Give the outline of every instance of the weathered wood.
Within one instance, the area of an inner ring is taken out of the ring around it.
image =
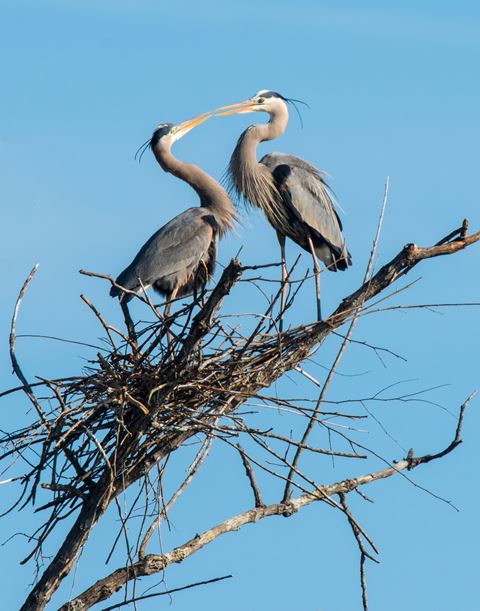
[[[183,345],[173,359],[164,359],[157,370],[138,353],[133,357],[115,354],[115,361],[100,363],[99,375],[88,377],[89,393],[93,384],[105,403],[125,415],[120,433],[112,432],[116,445],[107,456],[103,447],[89,430],[89,424],[96,416],[95,406],[59,437],[55,429],[46,436],[46,452],[69,450],[66,440],[76,439],[81,435],[92,435],[102,459],[102,468],[86,489],[80,470],[77,478],[82,493],[69,495],[68,487],[63,492],[66,503],[74,497],[80,505],[78,517],[57,553],[33,588],[22,607],[22,611],[41,611],[72,567],[95,524],[105,511],[112,500],[149,471],[160,460],[181,446],[188,438],[202,430],[207,431],[220,415],[231,413],[262,389],[271,385],[287,371],[295,369],[318,344],[352,317],[357,310],[407,273],[421,261],[434,257],[453,254],[480,240],[480,232],[468,236],[464,225],[433,246],[424,248],[409,244],[356,291],[344,299],[335,311],[324,321],[258,337],[253,337],[226,350],[221,359],[202,363],[190,358],[211,329],[222,300],[240,278],[242,268],[238,261],[233,261],[226,269],[203,309],[197,314],[183,340]],[[221,534],[271,515],[284,515],[316,500],[350,490],[428,461],[426,457],[415,459],[410,457],[388,469],[321,488],[313,495],[302,495],[287,503],[255,508],[221,524],[163,556],[146,555],[140,562],[119,570],[104,584],[96,585],[63,609],[88,609],[80,599],[86,596],[85,601],[103,600],[124,583],[136,576],[150,574],[173,562],[179,562]],[[185,425],[181,411],[175,411],[174,406],[187,406],[202,417],[194,427]],[[78,391],[83,381],[78,380],[72,383]],[[31,387],[22,379],[23,386],[30,391]],[[148,445],[141,441],[148,435]]]

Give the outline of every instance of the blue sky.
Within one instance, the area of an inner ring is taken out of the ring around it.
[[[480,8],[476,2],[343,2],[305,1],[182,2],[141,0],[47,1],[3,0],[0,9],[0,149],[2,214],[0,260],[4,280],[0,296],[2,361],[1,385],[5,388],[17,383],[9,371],[7,331],[17,292],[34,262],[42,264],[20,313],[18,331],[95,342],[101,332],[78,296],[84,292],[114,323],[122,320],[103,283],[79,276],[79,268],[117,275],[152,232],[197,199],[187,186],[161,171],[148,154],[140,166],[132,160],[135,151],[159,122],[178,122],[212,107],[246,98],[260,89],[270,88],[308,102],[310,109],[302,110],[304,129],[293,113],[286,133],[278,142],[262,145],[260,153],[277,150],[299,155],[328,172],[343,210],[345,233],[355,264],[346,274],[322,274],[323,306],[327,312],[362,282],[387,174],[392,185],[379,251],[380,263],[392,257],[406,241],[429,245],[469,218],[474,231],[480,224],[478,197]],[[451,457],[412,473],[414,481],[456,504],[459,513],[398,477],[365,490],[376,501],[373,506],[352,498],[352,510],[381,549],[381,565],[367,568],[371,609],[475,609],[478,542],[478,458],[476,432],[480,424],[477,399],[467,413],[463,444]],[[326,507],[313,506],[289,520],[274,519],[225,537],[179,566],[167,570],[168,587],[231,573],[235,579],[176,595],[170,607],[177,611],[194,608],[341,611],[360,608],[357,548],[343,520]],[[368,348],[351,346],[328,398],[367,397],[388,385],[403,381],[402,393],[446,384],[427,395],[453,413],[478,384],[479,312],[476,308],[381,313],[361,320],[355,337],[393,350],[408,360],[386,358],[386,368]],[[172,515],[173,531],[161,533],[167,548],[249,506],[248,488],[236,488],[240,471],[236,457],[219,445]],[[479,248],[418,266],[407,280],[422,279],[391,303],[480,302],[478,279]],[[436,451],[448,443],[455,420],[441,408],[417,402],[369,405],[400,446],[422,453]],[[177,157],[197,163],[219,179],[238,136],[257,114],[208,121],[175,145]],[[93,353],[77,346],[27,338],[18,340],[18,353],[27,376],[55,377],[77,373]],[[279,257],[275,235],[260,215],[252,215],[221,245],[219,259],[224,264],[243,246],[243,262],[269,262]],[[99,526],[78,567],[56,598],[57,603],[106,571],[102,554],[111,542],[116,525],[109,516]],[[17,564],[27,549],[21,536],[1,548],[0,567],[6,608],[17,608],[32,579],[32,567]],[[31,417],[24,399],[9,397],[1,402],[3,430],[19,426]],[[365,466],[322,463],[310,465],[322,482],[364,472]],[[367,441],[389,459],[402,458],[402,451],[372,420]],[[36,520],[28,511],[5,519],[1,526],[2,542],[16,529],[30,530]],[[291,314],[291,323],[311,320],[314,314],[313,285]],[[237,312],[253,306],[239,290],[226,307]],[[333,340],[316,355],[319,362],[328,367],[337,345]],[[142,603],[146,611],[168,605],[166,598]],[[173,470],[180,478],[187,456],[179,456]],[[300,379],[295,380],[297,392],[315,392]],[[286,256],[293,261],[299,249],[290,243]],[[270,502],[275,500],[275,484],[266,482]],[[310,373],[321,378],[325,370],[311,366]],[[302,256],[302,270],[310,263]]]

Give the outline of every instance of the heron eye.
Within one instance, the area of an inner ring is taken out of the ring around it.
[[[263,98],[258,98],[257,101],[258,104],[261,104],[265,102],[265,99]]]

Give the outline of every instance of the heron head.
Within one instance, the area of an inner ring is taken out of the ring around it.
[[[150,147],[153,150],[159,147],[166,147],[168,150],[175,142],[181,138],[191,130],[208,119],[213,116],[211,112],[203,113],[179,124],[167,123],[162,123],[157,126],[153,133],[151,138],[144,143],[137,151],[135,158],[138,156],[140,161],[146,149]]]
[[[152,148],[159,144],[161,140],[171,138],[172,129],[176,126],[172,123],[162,123],[157,126],[153,133],[151,138],[149,142],[151,148]]]
[[[160,124],[155,130],[150,141],[150,145],[152,148],[162,141],[171,146],[175,142],[181,138],[194,128],[208,119],[213,115],[209,113],[203,113],[194,117],[193,118],[178,124],[166,123]]]
[[[253,112],[266,112],[270,114],[281,108],[285,109],[287,100],[283,95],[271,90],[261,90],[253,96],[245,101],[217,108],[214,112],[219,116],[222,116],[234,114],[241,114]]]
[[[291,98],[287,98],[279,93],[271,90],[261,90],[253,96],[245,101],[217,108],[213,111],[216,116],[222,116],[234,114],[241,114],[253,112],[266,112],[272,116],[276,113],[287,111],[287,104],[292,104],[299,115],[299,111],[296,105],[296,102],[309,106],[300,100]]]

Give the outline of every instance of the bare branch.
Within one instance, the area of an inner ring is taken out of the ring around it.
[[[341,346],[329,371],[320,393],[316,406],[311,418],[306,427],[296,452],[292,461],[292,466],[289,473],[288,480],[292,479],[301,455],[303,451],[303,447],[306,443],[316,423],[316,418],[325,398],[330,385],[345,351],[348,346],[356,324],[363,302],[359,301],[355,310],[350,324]],[[369,279],[373,268],[374,260],[380,236],[385,211],[388,199],[389,179],[387,176],[382,206],[376,232],[364,278],[364,285]],[[291,482],[288,481],[284,491],[283,502],[288,501],[291,491]]]
[[[277,297],[267,300],[266,314],[252,318],[247,331],[224,323],[218,312],[223,299],[239,279],[243,269],[238,261],[232,261],[198,313],[193,317],[194,302],[178,310],[166,321],[153,312],[154,322],[137,323],[135,332],[141,343],[136,343],[106,322],[95,307],[84,299],[110,338],[112,350],[89,361],[87,375],[46,384],[50,394],[45,403],[50,410],[26,428],[4,436],[2,441],[7,447],[1,458],[12,456],[26,464],[20,499],[35,503],[35,490],[47,482],[53,498],[45,506],[53,512],[41,528],[33,554],[40,559],[43,543],[61,521],[76,512],[71,529],[25,601],[22,611],[41,611],[74,564],[93,527],[112,501],[132,484],[148,477],[151,469],[198,435],[219,437],[234,447],[231,438],[250,434],[271,460],[290,471],[290,476],[282,475],[277,467],[272,468],[249,457],[249,461],[284,482],[295,485],[303,494],[292,501],[266,507],[256,507],[240,520],[241,524],[298,509],[304,505],[365,484],[445,455],[459,444],[459,438],[438,455],[408,458],[384,471],[339,483],[337,488],[318,486],[308,474],[301,473],[286,453],[291,449],[328,454],[356,457],[356,450],[362,447],[351,440],[347,433],[355,428],[339,418],[353,418],[350,414],[330,413],[335,420],[320,417],[326,391],[342,353],[342,348],[313,410],[289,403],[271,403],[268,407],[283,408],[310,420],[305,438],[292,440],[276,431],[260,431],[244,424],[239,409],[287,373],[299,367],[324,340],[347,322],[353,323],[363,305],[399,279],[424,259],[454,253],[480,240],[480,232],[469,237],[465,225],[430,247],[423,248],[410,244],[372,276],[369,266],[362,286],[346,298],[326,320],[304,325],[278,333],[270,312]],[[325,451],[306,441],[313,424],[320,421],[330,435],[335,430],[343,442],[350,445],[353,453]],[[167,555],[164,560],[151,563],[152,556],[146,555],[124,569],[119,583],[123,584],[158,565],[178,561]],[[201,545],[193,543],[177,552],[189,555],[207,543],[200,535]],[[165,344],[166,329],[174,329],[176,338],[172,351]],[[16,316],[23,292],[20,296],[12,325],[11,339],[14,345]],[[295,474],[306,483],[307,491],[292,480]],[[31,392],[31,387],[23,377],[21,389]],[[115,334],[124,342],[119,348],[114,345]],[[270,435],[273,448],[263,442]],[[145,547],[137,540],[137,547],[144,554]],[[220,528],[219,534],[228,531],[229,525]],[[145,509],[144,518],[155,515]],[[347,331],[345,347],[351,337]],[[226,418],[232,426],[223,426]]]
[[[30,386],[21,369],[15,354],[16,329],[16,325],[21,303],[31,282],[33,279],[39,267],[38,262],[32,269],[25,281],[21,289],[16,301],[11,323],[9,340],[10,352],[10,357],[13,369],[18,378],[24,386],[22,388],[28,397],[33,405],[40,419],[45,423],[45,418],[42,410]]]
[[[151,554],[130,566],[120,568],[98,581],[84,592],[61,607],[58,611],[78,611],[88,609],[93,605],[108,598],[128,581],[160,572],[170,565],[181,562],[219,537],[229,532],[236,531],[250,523],[255,523],[267,517],[276,516],[289,516],[314,502],[320,501],[333,495],[344,495],[361,487],[382,479],[388,478],[402,471],[415,468],[420,465],[442,457],[454,450],[461,440],[456,437],[460,434],[465,406],[465,402],[460,411],[454,438],[451,444],[440,453],[416,457],[410,456],[384,469],[324,486],[319,486],[313,493],[304,493],[290,501],[255,507],[245,512],[236,515],[194,537],[185,543],[162,555]],[[359,534],[357,523],[352,519],[352,528]],[[351,515],[347,508],[347,516]]]
[[[140,596],[122,601],[122,602],[105,608],[101,611],[112,611],[128,604],[135,603],[139,601],[157,597],[165,595],[170,595],[174,593],[200,586],[210,584],[227,579],[234,577],[231,575],[227,575],[225,576],[219,577],[190,584],[186,586],[165,590],[166,591]]]
[[[365,570],[365,562],[367,558],[378,564],[378,560],[368,552],[362,539],[362,534],[365,536],[370,545],[378,555],[378,551],[371,540],[364,533],[359,531],[358,524],[353,517],[348,507],[345,493],[341,492],[339,495],[341,505],[350,525],[360,551],[360,581],[362,593],[362,602],[364,611],[368,611],[368,603],[367,588]]]
[[[157,530],[161,520],[167,517],[168,513],[175,502],[188,486],[205,460],[209,453],[213,437],[207,437],[204,443],[197,454],[190,468],[187,476],[175,493],[172,496],[149,527],[140,544],[138,554],[139,559],[143,559],[145,556],[145,552],[148,542],[155,531]]]
[[[190,332],[184,342],[182,350],[179,355],[179,359],[187,358],[195,349],[201,340],[208,332],[211,329],[213,317],[222,303],[224,297],[229,294],[230,290],[238,281],[242,272],[242,267],[239,261],[234,259],[230,263],[225,269],[217,286],[212,292],[206,304],[193,320]]]
[[[255,508],[261,507],[265,507],[265,503],[264,505],[261,494],[257,484],[254,472],[243,449],[240,444],[235,444],[241,457],[245,470],[248,479],[253,492],[255,503]]]

